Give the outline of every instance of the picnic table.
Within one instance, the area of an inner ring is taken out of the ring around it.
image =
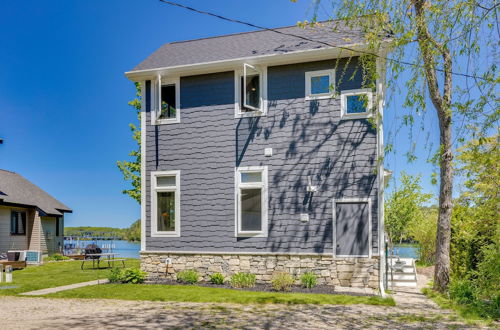
[[[97,262],[97,266],[98,270],[100,267],[100,263],[101,261],[106,262],[108,263],[108,267],[112,267],[112,263],[114,265],[115,262],[121,262],[124,268],[125,266],[125,259],[118,259],[114,257],[120,254],[116,253],[92,253],[90,254],[85,254],[85,258],[82,260],[81,269],[83,270],[85,262],[88,261],[92,261],[92,268],[95,269],[96,267],[96,260]]]

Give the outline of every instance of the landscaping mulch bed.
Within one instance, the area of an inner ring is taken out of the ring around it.
[[[274,290],[270,284],[257,284],[251,288],[234,288],[227,282],[222,285],[216,285],[209,282],[199,282],[195,284],[186,284],[180,283],[175,281],[162,278],[150,278],[144,284],[148,284],[175,285],[196,286],[218,288],[222,288],[229,289],[246,291],[263,292],[283,292]],[[334,294],[338,295],[347,294],[344,292],[336,292],[334,286],[324,285],[318,285],[315,287],[310,289],[299,286],[292,286],[291,290],[286,292],[293,293],[300,293],[323,294]],[[370,296],[370,294],[365,294],[357,292],[349,292],[349,295],[358,296]]]

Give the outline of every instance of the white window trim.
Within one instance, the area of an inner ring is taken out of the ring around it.
[[[305,100],[313,100],[333,98],[335,93],[335,72],[334,68],[329,70],[310,71],[305,73]],[[329,90],[329,93],[312,94],[311,89],[311,77],[323,76],[328,74],[329,78],[330,84],[333,88]]]
[[[173,124],[180,123],[180,78],[178,77],[165,78],[158,74],[156,80],[152,80],[151,97],[153,107],[151,113],[151,125]],[[160,119],[157,118],[160,110],[161,104],[161,86],[170,85],[175,84],[176,113],[176,118]]]
[[[333,258],[339,257],[356,258],[372,258],[372,248],[373,250],[372,243],[372,203],[371,198],[343,198],[341,199],[333,199],[332,205],[333,217],[333,227],[332,225],[333,234],[332,238],[333,244]],[[343,203],[367,203],[368,207],[368,218],[369,216],[368,223],[369,226],[368,231],[368,245],[369,243],[368,255],[337,255],[336,252],[337,243],[336,232],[336,224],[337,220],[336,209],[336,205]]]
[[[373,93],[371,89],[368,88],[364,89],[346,90],[341,92],[341,119],[354,119],[367,118],[372,116],[372,112],[371,110],[373,106]],[[348,114],[346,109],[347,105],[347,96],[353,96],[356,95],[368,95],[367,111],[362,113]]]
[[[235,171],[235,237],[268,237],[268,170],[267,166],[249,166],[247,167],[238,167]],[[262,188],[261,198],[262,196],[262,231],[241,231],[240,194],[240,188]],[[241,173],[261,173],[262,178],[262,182],[241,183]]]
[[[180,213],[180,200],[181,196],[180,187],[180,178],[181,170],[175,170],[173,171],[157,171],[151,172],[151,179],[150,183],[151,187],[151,237],[180,237],[181,214]],[[163,231],[158,231],[157,215],[157,192],[172,192],[173,190],[175,193],[175,231],[171,232]],[[176,176],[176,186],[161,187],[157,187],[157,182],[156,178],[164,176]]]
[[[241,78],[244,74],[243,69],[239,69],[234,71],[234,80],[235,102],[235,118],[254,117],[266,116],[267,114],[268,103],[267,96],[267,66],[259,66],[258,68],[261,72],[261,82],[260,86],[261,104],[261,110],[249,111],[241,111],[240,105],[240,91]],[[243,103],[242,99],[241,103]]]

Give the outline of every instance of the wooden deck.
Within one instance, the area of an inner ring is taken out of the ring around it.
[[[3,265],[5,271],[6,266],[10,265],[14,269],[21,269],[26,267],[26,261],[16,261],[0,260],[0,264]]]

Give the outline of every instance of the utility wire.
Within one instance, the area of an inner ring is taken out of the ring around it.
[[[251,23],[231,18],[205,11],[200,10],[178,3],[166,0],[158,0],[161,2],[169,5],[178,7],[197,13],[214,17],[216,18],[234,23],[245,25],[250,27],[272,32],[279,34],[293,37],[307,41],[313,42],[335,48],[352,52],[356,52],[374,56],[379,58],[398,63],[415,67],[423,68],[423,66],[415,63],[405,61],[383,56],[365,51],[360,50],[356,50],[348,47],[336,45],[326,42],[309,38],[291,33],[280,31],[276,29],[264,27]],[[484,80],[488,80],[482,77],[452,71],[451,74],[466,77]],[[441,72],[445,72],[444,70],[439,68],[435,68],[435,70]]]

